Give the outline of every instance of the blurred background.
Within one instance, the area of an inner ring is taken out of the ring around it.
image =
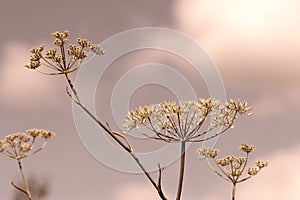
[[[271,165],[257,176],[238,186],[237,197],[244,200],[257,199],[271,200],[292,199],[299,199],[300,173],[298,169],[300,162],[299,118],[300,110],[300,69],[299,65],[300,41],[300,2],[295,0],[185,0],[145,1],[138,0],[82,1],[39,1],[35,0],[19,1],[2,1],[0,9],[1,44],[0,49],[0,136],[33,128],[42,128],[51,130],[57,134],[42,152],[24,160],[24,169],[31,182],[42,190],[36,193],[40,199],[94,199],[117,200],[159,199],[155,191],[143,175],[122,173],[105,166],[92,157],[80,142],[73,120],[71,102],[65,92],[66,81],[62,77],[44,76],[22,67],[29,62],[30,49],[43,43],[51,46],[53,38],[50,34],[54,31],[70,30],[72,40],[81,37],[99,43],[113,35],[129,29],[141,27],[162,27],[177,30],[192,38],[202,46],[219,69],[225,85],[227,97],[246,99],[253,108],[253,117],[239,117],[234,129],[221,136],[216,146],[224,154],[238,154],[239,144],[246,143],[256,145],[258,150],[253,154],[252,160],[268,160]],[[111,65],[97,89],[97,112],[100,119],[109,122],[115,126],[108,106],[111,90],[119,77],[129,69],[139,64],[150,62],[164,63],[177,69],[190,81],[199,97],[208,97],[207,89],[201,75],[193,73],[192,67],[177,57],[168,53],[151,50],[142,50],[123,56]],[[183,193],[183,199],[223,200],[230,198],[231,185],[217,177],[195,153],[200,144],[194,144],[188,151],[186,170]],[[136,91],[130,100],[130,107],[174,99],[174,95],[168,89],[152,85],[148,85]],[[1,160],[0,199],[20,199],[10,184],[11,181],[20,182],[16,161]],[[163,178],[164,190],[171,200],[175,198],[177,180],[178,161],[166,168]],[[138,151],[143,152],[147,145],[136,144]]]

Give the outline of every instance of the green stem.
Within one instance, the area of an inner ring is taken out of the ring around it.
[[[180,200],[181,199],[181,195],[182,191],[183,181],[185,165],[185,146],[186,142],[184,141],[182,141],[181,144],[181,150],[180,167],[179,179],[178,186],[176,200]]]
[[[31,194],[28,186],[27,180],[26,180],[22,165],[20,160],[18,160],[18,164],[20,171],[20,172],[24,186],[25,186],[26,194],[29,200],[32,200]]]

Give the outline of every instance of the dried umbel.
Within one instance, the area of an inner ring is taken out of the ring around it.
[[[59,32],[55,32],[51,34],[55,37],[54,44],[56,47],[48,50],[44,53],[45,46],[41,45],[38,47],[31,49],[30,64],[24,66],[28,68],[35,70],[44,74],[53,75],[63,74],[67,74],[75,71],[88,62],[83,63],[81,62],[89,56],[89,52],[93,52],[97,55],[104,55],[104,50],[100,46],[93,43],[85,39],[77,38],[77,45],[73,44],[69,44],[67,47],[69,32],[65,31],[61,33]],[[41,65],[49,69],[46,71],[40,69]]]
[[[20,160],[28,156],[38,152],[44,148],[46,144],[46,142],[50,139],[55,135],[53,132],[40,129],[31,129],[24,133],[20,132],[12,134],[7,135],[4,140],[0,140],[0,153],[6,157],[10,159]],[[38,138],[42,140],[44,142],[37,147],[35,144],[36,143]]]
[[[217,175],[233,184],[232,199],[234,200],[235,198],[235,194],[236,184],[239,183],[243,182],[254,176],[258,174],[262,168],[264,168],[268,166],[268,162],[258,161],[255,162],[256,167],[249,167],[245,170],[249,158],[249,154],[254,151],[256,150],[255,146],[251,145],[242,144],[239,149],[246,154],[244,157],[227,156],[218,160],[216,157],[218,155],[219,151],[215,149],[198,149],[197,153],[202,156],[206,157],[209,165]],[[210,161],[211,158],[214,162],[217,168],[216,169]],[[248,173],[243,175],[245,171]]]
[[[29,188],[28,183],[26,179],[21,160],[42,150],[45,146],[47,141],[52,138],[55,134],[53,132],[41,129],[30,129],[24,133],[20,132],[12,134],[7,135],[4,140],[0,140],[0,154],[4,155],[6,158],[16,160],[18,164],[23,183],[24,188],[16,185],[12,182],[11,183],[15,188],[23,193],[27,196],[28,200],[32,200],[31,194]],[[37,144],[37,140],[42,140],[42,143]]]
[[[237,118],[238,114],[243,115],[252,108],[247,107],[247,102],[242,102],[239,100],[235,101],[231,99],[229,102],[222,103],[221,101],[210,98],[206,99],[199,99],[199,101],[180,101],[179,103],[173,102],[168,102],[140,107],[134,110],[128,112],[127,117],[124,121],[123,127],[128,131],[134,128],[148,137],[169,142],[177,142],[181,141],[192,142],[199,142],[213,138],[229,129]],[[209,118],[210,119],[210,123],[206,130],[199,130]],[[213,135],[206,138],[206,134],[216,128],[220,129]],[[155,136],[149,134],[149,129]]]

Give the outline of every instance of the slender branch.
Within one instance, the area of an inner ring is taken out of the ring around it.
[[[178,112],[177,114],[177,118],[179,130],[179,135],[181,138],[186,136],[185,135],[186,132],[183,131],[183,126],[182,128],[183,124],[182,125],[180,115]]]
[[[71,67],[72,69],[72,67],[76,62],[78,59],[78,58],[71,57],[68,64],[67,69],[68,71]]]
[[[31,155],[38,153],[40,151],[45,148],[46,145],[46,141],[44,141],[41,147],[40,147],[30,154]]]
[[[161,185],[162,179],[162,172],[164,169],[165,168],[161,168],[160,164],[158,164],[159,172],[158,180],[158,184],[157,185],[160,190],[162,185],[162,183]]]
[[[169,121],[172,127],[176,133],[180,134],[180,131],[178,130],[176,125],[172,117],[167,115],[166,117]]]
[[[127,147],[111,130],[105,125],[95,116],[79,101],[75,101],[75,103],[81,107],[93,120],[111,136],[119,145],[127,151],[129,152],[133,151],[131,149],[131,147]]]
[[[216,160],[214,158],[214,161],[216,165],[220,170],[228,179],[225,179],[229,181],[229,182],[233,182],[233,181],[232,177],[229,176],[226,171],[225,167],[221,167],[221,166],[217,164]]]
[[[138,165],[142,170],[143,172],[149,180],[153,186],[154,186],[162,200],[167,200],[167,199],[164,194],[161,188],[160,183],[160,179],[158,184],[156,184],[156,183],[153,179],[150,174],[144,167],[140,161],[138,157],[135,156],[133,152],[128,152],[134,159]],[[158,172],[161,173],[161,171]],[[159,176],[161,176],[160,174]]]
[[[209,160],[209,158],[205,158],[210,168],[219,176],[225,180],[231,182],[231,180],[227,179],[230,177],[226,176],[228,177],[226,178],[214,168]],[[221,169],[221,172],[222,170],[223,174],[227,175],[226,174],[225,172],[224,174],[224,171]],[[216,162],[214,158],[215,164]],[[218,164],[217,166],[220,168]]]
[[[187,123],[188,125],[187,121],[188,123],[188,119],[190,111],[189,109],[187,114],[186,112],[185,119],[185,121],[183,129],[185,133],[189,132],[187,130]],[[194,114],[193,117],[191,118],[193,121]],[[195,112],[194,111],[194,113],[195,113]],[[190,123],[189,124],[190,126]]]
[[[139,129],[137,128],[136,130],[141,134],[146,137],[152,139],[158,140],[162,140],[168,143],[169,143],[171,142],[170,137],[169,137],[158,132],[157,133],[155,136],[150,136],[146,134],[148,133],[145,133]]]
[[[167,129],[162,129],[166,132],[171,133],[169,134],[173,136],[169,136],[166,134],[158,132],[153,125],[152,121],[150,117],[148,117],[149,125],[150,123],[151,128],[146,125],[145,126],[145,127],[150,129],[151,130],[156,134],[158,138],[153,138],[156,139],[160,140],[160,139],[168,143],[169,143],[173,140],[178,140],[179,142],[180,138],[177,135],[176,133],[172,133],[171,131]]]
[[[243,172],[245,169],[248,161],[249,155],[248,151],[246,154],[246,159],[244,163],[243,167],[241,171]]]
[[[232,159],[229,163],[230,165],[229,166],[232,173],[231,175],[233,184],[236,183],[237,179],[236,175],[233,174],[234,170],[233,166],[233,162]]]
[[[65,51],[64,46],[63,44],[60,48],[61,50],[63,65],[63,69],[66,70],[67,69],[66,60]],[[63,43],[63,39],[61,39],[62,44]]]
[[[38,69],[35,69],[36,71],[42,74],[47,75],[52,75],[50,76],[55,75],[59,75],[63,74],[63,72],[59,72],[55,73],[45,72]]]
[[[181,144],[181,153],[180,166],[180,170],[178,186],[176,198],[176,200],[180,200],[181,199],[181,195],[182,191],[183,181],[185,165],[185,146],[186,142],[184,141],[182,141]]]
[[[126,139],[127,146],[117,137],[116,137],[115,133],[110,130],[109,126],[107,126],[99,120],[96,116],[91,113],[88,108],[86,108],[82,102],[81,102],[77,92],[73,85],[71,80],[66,73],[65,76],[70,87],[75,97],[75,100],[73,97],[70,93],[67,92],[68,94],[74,102],[84,110],[100,127],[104,129],[104,131],[110,135],[122,148],[126,150],[135,161],[140,168],[154,187],[157,191],[159,195],[162,200],[167,200],[160,186],[154,180],[151,176],[149,172],[148,172],[140,161],[138,157],[134,154],[130,145]],[[118,136],[120,136],[119,133]]]
[[[27,192],[23,189],[17,186],[13,183],[13,182],[12,180],[11,185],[17,189],[18,190],[26,194],[27,196]]]
[[[250,175],[241,180],[237,181],[237,183],[240,183],[245,181],[251,178],[252,177],[254,176],[252,175]],[[259,173],[262,168],[259,168],[258,171]]]
[[[232,192],[232,200],[235,200],[236,186],[235,182],[233,185]]]
[[[196,126],[195,126],[193,130],[189,133],[187,137],[189,137],[195,135],[197,131],[201,128],[203,124],[206,120],[208,115],[208,110],[207,113],[206,111],[203,117],[203,119],[202,117]],[[195,114],[192,119],[193,121],[194,119]],[[189,128],[190,130],[190,125]]]
[[[212,127],[210,128],[209,129],[198,134],[194,135],[193,136],[188,138],[188,139],[193,141],[194,142],[198,142],[196,141],[201,142],[206,140],[206,138],[205,138],[197,140],[193,140],[194,138],[201,137],[201,136],[206,134],[212,130],[214,129]]]
[[[187,138],[189,135],[190,134],[189,131],[191,127],[192,123],[190,122],[193,122],[196,114],[196,111],[194,111],[192,117],[191,116],[189,124],[188,122],[187,124],[188,120],[188,119],[190,111],[190,109],[186,115],[185,124],[184,130],[187,134],[188,132],[189,134],[186,135]]]
[[[236,111],[235,111],[233,119],[231,123],[224,128],[224,129],[217,133],[209,137],[202,139],[197,140],[193,140],[193,142],[200,142],[212,139],[212,138],[216,137],[221,134],[228,130],[230,128],[231,128],[236,118],[238,112]]]
[[[18,161],[18,164],[19,168],[23,183],[25,187],[25,191],[27,196],[29,200],[32,200],[31,194],[28,186],[27,180],[26,180],[22,165],[20,160],[16,160]]]
[[[42,63],[43,65],[47,67],[55,70],[61,71],[64,70],[54,65],[48,61],[45,57],[41,55],[42,60],[43,60],[47,63]]]

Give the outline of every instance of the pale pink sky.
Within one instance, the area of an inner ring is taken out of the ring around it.
[[[250,143],[256,145],[258,150],[252,158],[269,160],[270,166],[248,182],[242,184],[238,191],[239,200],[261,199],[268,200],[299,199],[300,175],[297,171],[300,151],[299,131],[300,97],[300,69],[299,65],[300,41],[300,3],[295,0],[247,0],[237,1],[207,0],[141,1],[137,0],[111,1],[84,1],[76,3],[72,1],[47,1],[43,2],[35,0],[21,1],[13,1],[2,2],[0,10],[1,41],[0,54],[0,133],[1,139],[7,134],[35,127],[53,130],[57,135],[42,152],[24,161],[26,173],[49,180],[51,192],[48,199],[94,199],[117,200],[158,199],[157,195],[144,176],[121,173],[111,169],[99,163],[85,150],[78,137],[73,120],[70,100],[65,93],[65,83],[62,77],[47,77],[25,69],[23,65],[28,63],[29,49],[41,43],[51,44],[52,40],[50,33],[56,30],[70,30],[74,37],[85,37],[96,42],[100,42],[117,33],[133,28],[149,26],[165,27],[179,31],[191,37],[204,47],[209,55],[219,68],[224,81],[228,97],[246,99],[253,108],[254,115],[250,118],[241,118],[233,129],[219,140],[217,146],[225,154],[239,153],[235,150],[242,143]],[[184,184],[183,199],[192,200],[200,199],[209,200],[217,200],[230,199],[230,186],[210,171],[205,162],[199,160],[194,152],[198,145],[194,145],[188,152],[187,171]],[[120,70],[115,69],[143,63],[145,61],[158,61],[171,58],[163,54],[155,56],[155,52],[145,51],[137,61],[131,56],[121,58],[108,71],[102,87],[107,89],[112,88],[116,80],[115,75],[120,76]],[[10,182],[20,180],[16,164],[12,161],[1,160],[0,197],[9,200],[13,191]],[[164,184],[166,192],[171,200],[175,195],[178,162],[165,169]],[[179,60],[174,67],[190,78],[193,86],[204,83],[187,70],[178,66]],[[105,115],[98,117],[109,122],[112,118],[105,110],[105,105],[97,105],[99,114],[104,110]],[[147,98],[147,90],[138,95],[140,101]],[[196,94],[201,95],[203,84]],[[102,98],[100,90],[97,98]]]

